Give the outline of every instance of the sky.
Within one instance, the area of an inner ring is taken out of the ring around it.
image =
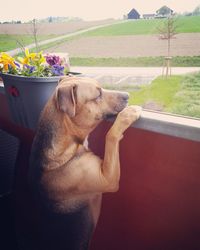
[[[126,14],[133,8],[137,9],[140,14],[150,13],[154,13],[158,9],[164,5],[166,5],[175,11],[181,13],[187,11],[193,11],[196,6],[200,4],[200,0],[133,0],[53,0],[0,0],[0,21],[20,20],[25,21],[30,20],[34,18],[38,19],[50,16],[62,16],[79,17],[85,20],[98,20],[110,18],[123,18],[123,15]]]

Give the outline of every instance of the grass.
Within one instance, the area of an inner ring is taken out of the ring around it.
[[[200,118],[200,72],[196,74],[190,74],[186,76],[172,76],[167,79],[162,77],[159,77],[153,81],[151,85],[147,86],[143,86],[139,91],[130,91],[130,104],[136,104],[148,107],[148,103],[153,104],[157,107],[161,107],[163,111],[171,113],[193,117]]]
[[[96,29],[97,30],[90,31],[84,34],[86,36],[114,36],[133,35],[144,35],[157,34],[158,32],[158,27],[163,24],[166,20],[167,19],[158,19],[146,20],[140,19],[142,20],[132,20],[117,24],[114,24],[109,26]],[[193,33],[200,32],[200,16],[192,16],[190,17],[177,17],[176,26],[177,24],[177,32],[180,33]]]
[[[0,52],[8,51],[16,48],[20,46],[17,41],[18,41],[25,46],[26,45],[34,43],[34,39],[32,35],[2,35],[1,33],[0,38]],[[49,39],[57,36],[55,35],[39,35],[38,37],[38,41]]]
[[[132,20],[117,24],[114,24],[109,26],[96,29],[97,30],[90,31],[84,34],[86,36],[114,36],[133,35],[152,34],[158,33],[157,32],[156,27],[162,23],[163,23],[163,20],[161,19],[148,20],[144,20],[140,19],[142,20]]]
[[[169,106],[169,111],[173,113],[189,116],[196,117],[200,118],[200,73],[197,74],[189,75],[183,79],[180,90],[175,94],[174,98],[176,101],[174,105],[170,107]]]
[[[187,17],[179,17],[177,20],[177,32],[180,33],[196,33],[200,32],[200,16],[191,16]]]
[[[124,57],[120,58],[89,58],[79,58],[74,57],[70,58],[70,62],[72,66],[90,66],[90,67],[94,66],[121,67],[159,67],[163,66],[163,57],[148,57],[128,58]],[[177,66],[184,67],[200,67],[200,56],[194,56],[192,57],[188,56],[184,56],[182,57],[178,56],[172,58],[172,63],[170,64],[174,67],[179,67]]]
[[[167,79],[162,77],[159,77],[154,80],[151,85],[140,87],[142,88],[138,91],[131,91],[130,94],[130,104],[134,104],[143,105],[149,103],[156,103],[158,106],[163,107],[164,111],[169,111],[170,107],[172,107],[173,106],[175,101],[174,96],[181,88],[181,83],[184,77],[180,76],[172,76]]]

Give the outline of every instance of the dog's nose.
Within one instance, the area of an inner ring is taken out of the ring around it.
[[[123,95],[121,96],[124,101],[128,101],[129,97],[129,93],[125,92],[121,94]]]

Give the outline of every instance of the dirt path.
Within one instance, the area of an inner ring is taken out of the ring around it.
[[[64,44],[50,48],[47,52],[68,52],[71,57],[114,57],[112,58],[121,57],[133,57],[156,56],[165,56],[167,52],[167,46],[166,41],[159,40],[157,35],[138,35],[136,36],[100,37],[82,37],[72,41],[64,43]],[[195,56],[200,55],[200,33],[188,33],[186,34],[178,34],[175,39],[172,40],[171,49],[171,56]]]

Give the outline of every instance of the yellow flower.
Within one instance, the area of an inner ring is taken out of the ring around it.
[[[18,60],[23,64],[29,65],[32,64],[36,64],[34,63],[39,62],[39,64],[44,63],[45,61],[45,59],[43,55],[42,56],[42,52],[38,53],[30,53],[28,49],[26,48],[24,52],[25,52],[25,56],[24,58],[22,57],[18,57]]]
[[[4,52],[3,52],[1,53],[0,54],[0,64],[4,65],[3,66],[3,69],[7,72],[9,68],[9,64],[10,65],[14,68],[16,68],[16,66],[14,62],[15,61],[14,58],[13,58],[9,55]]]
[[[25,64],[29,64],[29,58],[25,58],[19,57],[17,58],[20,63]]]
[[[34,60],[37,55],[36,53],[30,53],[28,49],[26,47],[25,52],[26,58],[28,58],[32,60]]]
[[[42,52],[40,52],[39,54],[38,52],[39,60],[40,65],[41,64],[45,62],[46,62],[46,60],[44,56],[43,57]]]
[[[28,65],[30,65],[31,61],[35,59],[36,55],[36,53],[30,53],[28,49],[26,48],[24,52],[25,52],[25,57],[18,57],[18,59],[20,62],[20,63]]]

